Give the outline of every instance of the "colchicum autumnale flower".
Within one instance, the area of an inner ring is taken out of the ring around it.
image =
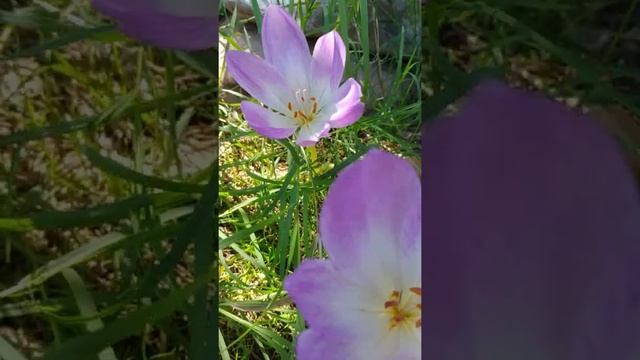
[[[348,126],[358,120],[364,112],[364,105],[360,100],[362,95],[360,85],[351,77],[340,86],[345,66],[346,56],[345,46],[340,36],[336,31],[332,31],[319,38],[311,55],[307,42],[301,29],[292,17],[279,6],[271,5],[265,10],[261,34],[265,60],[246,52],[229,51],[227,57],[228,70],[237,83],[253,97],[267,107],[248,101],[241,102],[241,109],[249,125],[259,134],[274,139],[286,138],[296,134],[296,140],[299,145],[310,146],[329,135],[329,129]]]
[[[541,96],[511,89],[500,83],[488,82],[475,89],[462,108],[453,118],[443,119],[425,132],[423,139],[424,183],[423,212],[425,289],[424,358],[442,360],[627,360],[640,359],[640,198],[636,183],[616,143],[592,119]]]
[[[421,190],[419,177],[410,163],[386,152],[371,150],[364,157],[341,172],[330,188],[321,212],[319,222],[320,238],[329,255],[328,260],[306,259],[285,281],[285,288],[310,327],[299,335],[296,346],[297,358],[301,360],[334,360],[420,359],[421,333]]]
[[[216,1],[208,0],[184,0],[180,1],[170,0],[93,0],[93,6],[102,13],[114,19],[118,24],[122,32],[144,43],[163,48],[190,50],[198,50],[215,47],[217,43],[218,15],[218,6]]]

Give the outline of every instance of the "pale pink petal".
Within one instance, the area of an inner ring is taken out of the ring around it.
[[[353,274],[341,272],[334,267],[330,260],[304,260],[295,271],[285,279],[285,288],[311,329],[302,333],[298,338],[296,347],[298,359],[363,359],[372,348],[369,342],[377,340],[378,345],[386,345],[376,352],[380,354],[386,351],[395,351],[394,347],[383,343],[388,329],[388,319],[375,312],[384,308],[384,298],[376,293],[376,289],[366,287],[356,278],[348,278]],[[335,357],[329,355],[334,353]]]
[[[320,215],[320,238],[336,267],[359,273],[363,280],[373,281],[383,291],[399,284],[406,286],[419,286],[420,278],[421,224],[421,186],[416,172],[410,163],[394,155],[378,150],[372,150],[362,158],[341,172],[329,190]]]
[[[336,31],[332,31],[319,38],[314,47],[312,62],[312,85],[320,89],[327,87],[331,89],[336,89],[339,85],[343,75],[345,66],[346,52],[345,46],[339,34]]]
[[[329,120],[332,128],[337,128],[345,127],[354,123],[363,115],[365,108],[364,104],[361,101],[362,94],[360,84],[352,78],[349,78],[338,90],[336,94],[337,102],[335,106],[336,110],[330,117]]]
[[[208,0],[183,0],[179,1],[173,0],[155,0],[156,6],[163,11],[176,16],[202,16],[202,14],[218,15],[218,6],[216,1]]]
[[[203,7],[201,3],[206,0],[189,0],[187,4],[181,4],[184,10],[179,12],[172,8],[167,8],[151,0],[93,0],[92,4],[95,9],[115,20],[122,32],[140,41],[151,45],[170,49],[199,50],[214,47],[217,40],[216,32],[218,27],[216,10],[212,7]],[[188,11],[194,7],[200,7],[200,12],[196,13]]]
[[[331,187],[322,209],[320,219],[320,237],[329,255],[329,260],[305,260],[285,281],[285,288],[310,327],[298,337],[296,350],[298,359],[353,359],[357,360],[420,359],[421,343],[419,328],[390,329],[389,314],[383,310],[391,292],[421,285],[421,265],[420,183],[416,173],[408,162],[388,153],[372,149],[364,157],[342,171]]]
[[[239,85],[253,97],[270,107],[278,110],[282,112],[286,111],[285,99],[288,93],[287,84],[280,74],[272,65],[257,57],[249,53],[232,50],[228,52],[226,59],[229,72]]]
[[[265,11],[262,27],[262,42],[265,58],[270,63],[285,77],[291,88],[296,89],[308,88],[311,63],[311,56],[306,39],[301,29],[294,19],[282,8],[276,5],[271,5]]]
[[[299,335],[296,340],[296,349],[297,359],[302,360],[341,360],[350,358],[349,344],[351,339],[345,332],[334,328],[317,328],[306,330]]]
[[[297,125],[293,120],[252,102],[244,101],[241,104],[241,109],[249,125],[258,133],[264,136],[274,139],[280,139],[289,137],[295,132]]]
[[[425,271],[425,359],[546,359],[577,360],[640,359],[640,206],[637,180],[631,172],[618,145],[592,118],[539,94],[513,89],[505,84],[491,81],[483,83],[473,90],[452,118],[440,119],[423,134],[424,187]]]
[[[293,274],[289,275],[285,280],[284,287],[310,326],[324,326],[328,321],[344,325],[356,318],[344,319],[351,312],[355,312],[354,316],[358,315],[357,307],[361,305],[358,301],[360,295],[357,279],[348,279],[349,274],[342,274],[338,272],[329,260],[306,259],[298,266]],[[324,301],[316,301],[322,297]]]
[[[297,144],[301,146],[312,146],[316,144],[320,139],[329,136],[330,127],[329,123],[320,121],[315,121],[307,125],[301,127],[296,139]]]

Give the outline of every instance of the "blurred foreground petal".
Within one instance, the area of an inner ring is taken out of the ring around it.
[[[640,203],[636,185],[615,142],[590,119],[541,96],[511,89],[499,83],[488,82],[475,89],[459,113],[427,130],[424,140],[424,182],[423,215],[425,259],[425,358],[443,360],[541,360],[640,359]]]
[[[93,6],[100,12],[116,21],[122,32],[144,43],[163,48],[190,50],[199,50],[214,47],[217,43],[217,32],[218,24],[217,1],[207,0],[182,0],[179,7],[176,2],[167,0],[93,0]]]

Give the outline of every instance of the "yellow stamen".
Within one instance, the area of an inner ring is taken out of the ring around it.
[[[388,300],[390,301],[386,301],[384,304],[385,309],[396,306],[399,306],[398,301],[392,300]]]
[[[313,96],[306,98],[307,91],[305,88],[300,90],[296,91],[295,95],[298,100],[292,102],[288,102],[287,105],[288,110],[293,113],[293,117],[299,125],[304,126],[309,124],[314,121],[316,115],[319,109],[319,105],[317,101],[317,97]],[[311,106],[305,101],[308,99],[311,101]]]
[[[402,291],[395,290],[391,292],[388,300],[384,302],[384,307],[385,311],[389,316],[389,330],[402,327],[406,329],[414,326],[417,328],[421,327],[421,303],[416,303],[416,298],[412,297],[402,297]],[[421,287],[413,287],[409,289],[411,293],[421,296]]]

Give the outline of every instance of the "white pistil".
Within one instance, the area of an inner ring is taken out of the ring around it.
[[[294,100],[287,103],[287,107],[291,115],[300,126],[306,126],[312,122],[319,111],[319,105],[316,96],[308,96],[308,89],[298,89],[295,93]]]

